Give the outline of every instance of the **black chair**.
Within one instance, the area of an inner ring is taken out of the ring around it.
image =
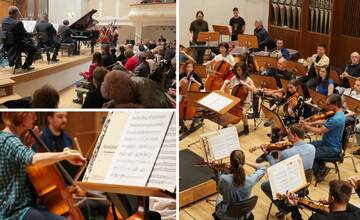
[[[13,74],[15,74],[16,68],[19,64],[20,66],[22,62],[21,63],[22,55],[21,50],[15,41],[15,37],[13,33],[9,31],[1,31],[0,34],[1,41],[3,42],[4,51],[5,53],[9,53],[9,49],[10,51],[12,49],[16,51],[15,58],[13,62],[13,65],[11,64],[8,65],[13,66]],[[26,56],[25,57],[26,59]]]
[[[342,150],[340,154],[338,156],[334,157],[324,158],[321,160],[319,161],[327,163],[332,163],[334,166],[335,171],[338,175],[338,179],[340,180],[341,179],[339,170],[338,165],[339,164],[343,163],[345,155],[346,149],[348,145],[350,134],[349,128],[345,128],[344,131],[342,138]],[[316,182],[315,185],[316,187],[318,182]]]
[[[36,36],[38,44],[38,48],[41,52],[41,54],[44,53],[46,54],[48,65],[50,62],[50,51],[52,50],[51,46],[49,46],[47,45],[49,40],[48,35],[45,33],[38,32]]]
[[[309,186],[306,187],[297,191],[296,193],[300,198],[304,197],[308,197],[309,199],[309,192],[308,187],[309,187],[312,181],[313,171],[312,169],[307,169],[309,170],[305,170],[305,174],[306,180],[309,184]],[[269,219],[270,213],[275,200],[272,200],[269,207],[266,219],[267,220]]]
[[[253,220],[254,218],[253,214],[251,212],[255,207],[258,199],[257,195],[252,197],[246,200],[236,203],[235,203],[228,207],[227,212],[227,216],[230,217],[245,220]],[[213,215],[214,219],[218,220],[219,218],[214,212]],[[247,216],[250,213],[250,214],[247,218]]]

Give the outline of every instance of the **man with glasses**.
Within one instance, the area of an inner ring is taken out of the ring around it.
[[[316,147],[315,159],[313,167],[313,172],[316,178],[316,182],[321,182],[329,172],[329,168],[326,167],[322,159],[327,158],[337,157],[341,154],[342,146],[342,138],[344,133],[345,125],[345,116],[342,110],[342,101],[341,96],[337,94],[333,94],[327,98],[326,103],[325,110],[336,112],[333,116],[326,120],[317,121],[313,122],[306,122],[302,120],[300,122],[304,127],[306,129],[309,131],[319,135],[323,135],[322,140],[310,142]]]

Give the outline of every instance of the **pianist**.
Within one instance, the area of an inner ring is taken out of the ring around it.
[[[37,50],[30,38],[30,34],[26,32],[23,23],[19,19],[21,15],[18,8],[15,6],[10,6],[8,9],[8,14],[9,16],[5,18],[2,22],[2,31],[10,32],[6,34],[6,38],[4,47],[6,52],[7,51],[9,63],[10,67],[15,65],[15,68],[21,68],[25,70],[31,70],[35,68],[31,67],[34,59],[35,54]],[[21,53],[23,52],[27,54],[24,64],[21,67]],[[12,34],[13,40],[9,39]]]
[[[71,44],[75,51],[72,52],[75,54],[77,54],[76,47],[77,49],[76,43],[77,42],[72,39],[72,35],[75,33],[69,28],[69,20],[65,19],[63,22],[63,25],[60,26],[58,30],[58,36],[60,37],[61,43],[70,44]]]
[[[47,36],[46,37],[45,39],[46,39],[44,43],[53,50],[53,56],[51,60],[51,61],[55,62],[59,61],[57,59],[58,52],[61,44],[57,38],[57,32],[55,28],[53,26],[48,20],[48,16],[47,14],[43,14],[42,18],[35,28],[38,33],[42,33]]]

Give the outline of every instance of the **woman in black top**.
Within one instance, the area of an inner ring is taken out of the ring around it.
[[[104,103],[105,103],[109,100],[104,99],[100,91],[101,85],[107,72],[107,70],[103,67],[98,67],[94,70],[93,79],[93,84],[94,88],[87,93],[84,103],[82,106],[82,108],[102,108]]]

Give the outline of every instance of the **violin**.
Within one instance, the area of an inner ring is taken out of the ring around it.
[[[229,111],[230,113],[239,117],[242,117],[243,113],[243,106],[246,99],[249,93],[249,92],[248,88],[244,85],[240,83],[240,84],[237,85],[232,89],[231,94],[233,96],[240,98],[240,102]]]
[[[276,143],[271,143],[262,145],[258,147],[254,147],[249,149],[249,153],[250,151],[251,153],[259,149],[262,149],[264,147],[268,152],[273,151],[280,151],[288,149],[292,147],[293,145],[293,143],[289,142],[280,142]]]
[[[180,102],[179,111],[179,116],[180,120],[191,120],[194,116],[197,110],[196,107],[188,105],[187,94],[188,91],[195,91],[199,92],[200,90],[200,85],[199,85],[191,80],[192,74],[194,73],[191,73],[187,81],[181,80],[180,81],[180,91],[179,91],[182,98]]]
[[[229,174],[233,173],[232,169],[230,165],[231,164],[223,163],[213,163],[209,165],[211,166],[211,167],[214,171],[219,172],[224,172],[228,174]]]
[[[333,116],[336,113],[333,111],[326,111],[328,112],[324,112],[319,114],[314,115],[310,117],[305,120],[307,122],[313,122],[321,120],[325,120]]]
[[[47,207],[48,211],[54,214],[67,217],[68,219],[75,220],[85,220],[85,218],[74,200],[72,195],[67,187],[61,174],[58,169],[60,169],[67,181],[77,188],[80,192],[82,190],[77,186],[72,178],[65,169],[60,163],[56,163],[56,165],[42,166],[27,166],[27,173],[30,180],[37,193],[38,196],[43,205]],[[41,148],[46,152],[50,152],[49,148],[45,145],[43,141],[31,130],[29,130],[30,135],[35,139],[40,148]]]
[[[205,82],[205,88],[206,92],[210,92],[216,90],[220,90],[224,82],[225,77],[228,73],[231,67],[232,66],[228,63],[224,61],[219,61],[215,63],[215,70],[208,70],[210,73],[208,77]]]
[[[298,202],[298,205],[300,205],[314,212],[326,213],[330,213],[330,208],[328,204],[323,203],[319,201],[310,200],[310,199],[301,197],[303,198],[297,198]],[[287,199],[286,195],[281,195],[280,194],[279,199]]]

